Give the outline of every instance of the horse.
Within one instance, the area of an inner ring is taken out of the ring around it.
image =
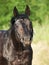
[[[13,12],[13,17],[12,17],[10,22],[11,24],[10,28],[7,30],[0,30],[0,65],[32,65],[32,63],[33,51],[31,47],[31,43],[33,36],[33,30],[32,23],[29,18],[30,14],[30,9],[28,5],[26,5],[25,13],[19,13],[16,7],[14,7]]]

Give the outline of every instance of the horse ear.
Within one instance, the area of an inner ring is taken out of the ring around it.
[[[28,14],[26,15],[30,16],[30,9],[28,5],[26,5],[25,14]]]
[[[13,12],[14,16],[17,16],[18,15],[18,11],[16,7],[14,7]]]

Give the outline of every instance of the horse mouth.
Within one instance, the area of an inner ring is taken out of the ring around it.
[[[30,46],[31,45],[31,41],[27,40],[22,40],[21,38],[21,42],[23,43],[23,46]]]

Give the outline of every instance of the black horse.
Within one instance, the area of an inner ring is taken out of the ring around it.
[[[28,5],[27,4],[26,9],[24,15],[23,13],[21,14],[20,15],[18,11],[15,6],[13,12],[14,15],[11,20],[11,25],[10,29],[6,31],[7,30],[0,31],[0,65],[31,65],[32,63],[32,57],[33,53],[31,52],[33,52],[31,46],[31,42],[33,35],[33,29],[32,24],[29,18],[30,13],[30,9]]]

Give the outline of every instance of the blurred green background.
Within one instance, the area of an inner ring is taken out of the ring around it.
[[[8,29],[10,26],[10,22],[11,18],[13,15],[13,9],[15,5],[20,13],[21,13],[25,11],[26,4],[27,5],[29,5],[31,11],[30,20],[31,20],[33,25],[34,33],[32,44],[33,50],[34,51],[33,56],[33,65],[49,65],[49,0],[0,0],[0,30],[4,29]]]
[[[9,23],[12,15],[13,15],[12,12],[15,5],[19,11],[19,12],[23,12],[25,9],[26,4],[29,5],[31,12],[31,14],[30,19],[33,21],[31,22],[36,22],[40,24],[41,26],[43,22],[45,24],[46,23],[47,24],[48,23],[49,13],[49,0],[5,0],[7,1],[3,0],[0,0],[0,29],[8,28]],[[5,26],[6,26],[6,27],[5,28]]]

